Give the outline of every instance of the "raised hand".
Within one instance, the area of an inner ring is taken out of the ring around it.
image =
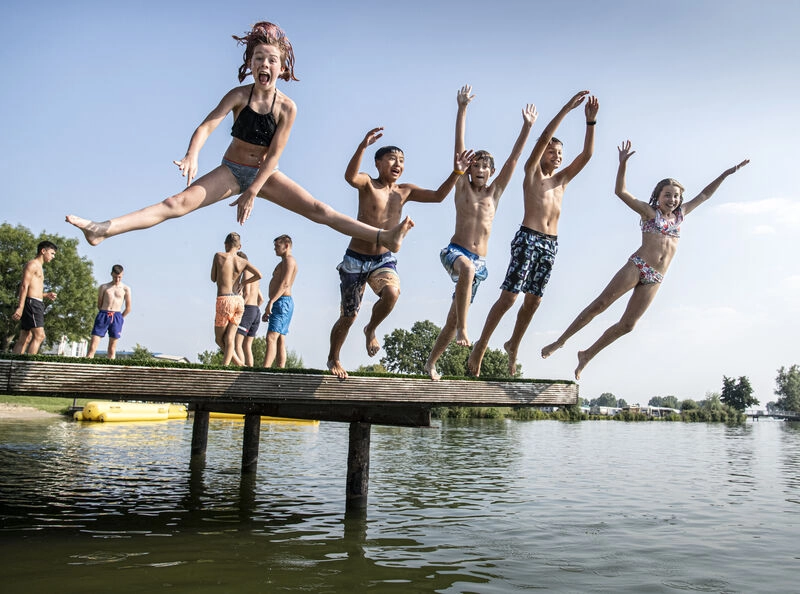
[[[456,168],[460,171],[466,172],[472,163],[474,156],[474,151],[470,150],[464,150],[460,154],[456,154]]]
[[[637,151],[631,151],[631,140],[626,140],[618,147],[619,155],[619,159],[620,163],[624,163]]]
[[[537,112],[534,104],[527,104],[525,108],[522,111],[522,115],[525,123],[532,126],[538,117],[538,112]]]
[[[740,169],[748,164],[749,164],[750,160],[746,159],[741,162],[733,167],[728,169],[725,173],[726,175],[730,175],[734,173]]]
[[[587,122],[591,122],[596,121],[597,114],[599,109],[599,103],[598,99],[594,96],[589,96],[586,103],[585,108],[585,114]]]
[[[466,106],[474,99],[475,95],[471,95],[472,89],[471,85],[465,85],[458,91],[457,99],[459,106]]]
[[[584,100],[589,93],[589,90],[584,90],[577,93],[566,103],[565,107],[571,110],[574,109],[584,102]]]
[[[382,127],[376,127],[367,132],[362,143],[365,148],[373,144],[380,138],[383,136],[382,130],[385,129]]]

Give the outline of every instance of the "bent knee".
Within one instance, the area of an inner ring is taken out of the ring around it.
[[[385,286],[381,291],[379,297],[383,300],[393,303],[399,299],[400,293],[400,288],[393,286]]]
[[[171,196],[161,202],[169,212],[168,217],[178,217],[186,214],[192,210],[186,196],[184,192]]]

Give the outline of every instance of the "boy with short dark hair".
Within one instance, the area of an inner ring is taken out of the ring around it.
[[[509,357],[509,375],[515,376],[517,354],[520,343],[541,301],[544,289],[549,279],[557,250],[557,228],[564,192],[567,185],[585,166],[593,154],[595,125],[599,104],[595,96],[589,96],[589,91],[581,91],[572,97],[545,128],[525,165],[525,176],[523,184],[524,216],[522,224],[511,243],[511,259],[499,297],[488,313],[481,336],[475,344],[468,360],[468,367],[471,374],[478,376],[489,339],[504,315],[514,303],[519,292],[525,292],[525,299],[519,311],[512,336],[503,346]],[[581,105],[585,101],[586,130],[583,150],[564,170],[556,171],[561,166],[563,143],[553,135],[567,113]]]
[[[373,307],[371,318],[364,329],[367,353],[371,358],[381,349],[375,335],[377,327],[391,312],[400,294],[400,284],[394,254],[381,245],[380,231],[374,243],[356,238],[351,239],[343,260],[339,265],[341,300],[341,315],[331,330],[330,347],[327,365],[332,374],[343,380],[349,376],[340,361],[340,350],[359,311],[366,284],[380,297]],[[393,225],[400,222],[402,208],[407,201],[431,203],[442,202],[453,187],[458,177],[468,164],[472,155],[466,152],[455,156],[454,170],[437,190],[424,189],[410,183],[397,183],[404,170],[404,153],[396,146],[381,147],[375,154],[375,164],[378,171],[377,179],[359,170],[365,150],[382,136],[382,126],[368,131],[347,166],[344,179],[359,192],[358,221],[381,228],[394,221]]]
[[[120,337],[124,319],[130,312],[132,307],[130,287],[122,283],[122,279],[124,271],[123,266],[115,263],[111,270],[112,281],[101,285],[98,290],[98,313],[95,320],[90,345],[87,354],[87,358],[93,358],[102,338],[108,333],[109,338],[107,352],[107,359],[115,359],[117,341]],[[123,301],[126,306],[122,311]]]
[[[41,345],[46,337],[44,326],[44,297],[52,301],[57,298],[57,294],[53,292],[44,293],[43,263],[48,263],[55,258],[57,247],[54,243],[46,240],[40,242],[37,247],[37,254],[35,258],[27,262],[23,269],[23,273],[18,295],[19,300],[17,309],[12,313],[12,319],[20,321],[21,331],[12,351],[17,354],[38,354]]]
[[[523,125],[512,151],[496,179],[492,183],[488,182],[495,171],[493,157],[488,151],[482,150],[477,151],[466,172],[456,183],[454,200],[456,209],[455,231],[448,246],[440,251],[440,260],[456,285],[451,305],[445,324],[436,340],[424,369],[434,381],[442,378],[436,369],[436,363],[454,337],[457,344],[466,346],[470,344],[467,331],[467,313],[480,283],[488,277],[485,261],[492,226],[499,200],[510,180],[533,124],[538,116],[534,105],[529,104],[522,110]],[[457,154],[465,149],[466,108],[473,98],[471,86],[465,85],[457,94],[458,107],[456,125],[455,148]]]

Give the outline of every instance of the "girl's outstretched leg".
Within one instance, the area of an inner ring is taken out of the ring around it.
[[[305,189],[280,171],[276,171],[267,180],[259,195],[314,222],[328,226],[343,234],[372,243],[377,243],[394,252],[399,251],[403,240],[408,232],[414,225],[413,221],[408,217],[391,229],[379,229],[338,212],[328,205],[316,199]]]
[[[203,207],[217,202],[239,191],[239,186],[229,169],[225,166],[220,166],[199,179],[183,191],[166,199],[161,202],[107,221],[97,222],[73,215],[66,215],[66,221],[82,230],[88,243],[93,246],[112,236],[128,232],[152,227],[168,219],[177,218]]]
[[[578,365],[575,370],[575,378],[580,379],[581,372],[589,362],[602,350],[622,336],[632,331],[638,321],[652,302],[658,290],[660,283],[637,285],[634,290],[620,321],[610,327],[602,334],[598,340],[587,349],[578,353]]]
[[[619,270],[598,297],[587,306],[574,320],[556,341],[542,348],[541,353],[542,358],[547,358],[564,345],[567,340],[587,325],[598,315],[604,311],[620,297],[629,290],[637,286],[639,279],[639,271],[634,265],[628,262]]]

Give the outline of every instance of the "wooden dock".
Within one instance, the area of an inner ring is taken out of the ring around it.
[[[498,381],[475,379],[433,381],[416,376],[368,377],[359,376],[341,380],[329,374],[209,369],[193,366],[157,367],[79,362],[48,361],[44,358],[0,358],[0,388],[5,394],[94,398],[108,400],[186,403],[194,413],[192,460],[204,459],[207,442],[209,411],[245,414],[242,472],[256,472],[261,415],[351,423],[347,478],[347,503],[349,508],[364,508],[367,498],[370,430],[371,424],[420,427],[430,426],[432,407],[516,407],[569,406],[577,403],[578,387],[574,382],[555,380],[514,380]]]

